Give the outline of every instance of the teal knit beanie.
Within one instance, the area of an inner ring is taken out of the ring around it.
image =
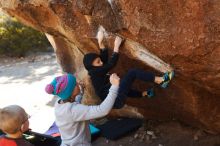
[[[68,99],[71,95],[76,85],[76,80],[75,76],[74,76],[71,74],[64,74],[66,75],[59,76],[54,79],[51,83],[46,86],[45,91],[49,94],[57,95],[58,96],[63,100],[64,100]]]

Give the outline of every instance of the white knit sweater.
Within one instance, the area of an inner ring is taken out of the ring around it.
[[[55,121],[59,129],[61,136],[62,142],[61,146],[91,146],[91,137],[89,129],[89,124],[88,120],[97,118],[102,117],[108,114],[112,107],[114,103],[117,96],[118,88],[118,86],[113,86],[113,84],[109,90],[109,93],[107,97],[100,105],[94,106],[89,106],[81,104],[78,102],[71,103],[67,102],[67,103],[60,104],[58,99],[55,105],[55,115],[56,119]],[[77,98],[78,99],[80,99],[79,94]]]

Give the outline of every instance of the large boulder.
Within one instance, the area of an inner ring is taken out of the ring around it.
[[[191,125],[199,127],[213,133],[220,133],[220,29],[220,0],[201,0],[197,1],[187,0],[171,0],[167,1],[151,0],[46,0],[0,0],[0,7],[10,15],[15,17],[23,23],[46,33],[49,40],[53,46],[57,55],[58,62],[62,67],[65,72],[78,72],[78,76],[84,78],[86,74],[82,64],[82,59],[84,54],[91,51],[98,52],[98,46],[95,38],[98,28],[103,27],[109,34],[106,39],[106,45],[112,48],[113,40],[116,34],[124,37],[126,40],[122,48],[119,62],[113,71],[123,75],[130,68],[139,68],[151,71],[158,75],[160,75],[172,66],[175,70],[176,76],[170,85],[168,89],[164,90],[154,85],[156,89],[156,99],[130,99],[126,102],[133,107],[137,107],[137,109],[127,110],[125,113],[129,115],[129,111],[133,112],[137,112],[148,119],[167,119],[174,118]],[[153,84],[145,84],[139,81],[134,85],[142,91]],[[89,95],[94,95],[91,91]]]

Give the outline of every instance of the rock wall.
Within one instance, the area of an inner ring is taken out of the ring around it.
[[[220,133],[220,36],[220,0],[171,0],[167,1],[155,0],[0,0],[0,7],[10,15],[15,17],[23,23],[46,33],[49,40],[55,49],[58,61],[65,72],[76,72],[80,78],[85,78],[86,73],[83,67],[82,62],[83,54],[91,51],[95,52],[98,51],[98,47],[95,36],[99,27],[103,26],[109,34],[106,40],[106,45],[112,48],[114,36],[117,34],[123,36],[126,40],[121,50],[120,60],[114,71],[122,75],[130,68],[135,67],[152,71],[158,75],[172,67],[176,70],[176,76],[167,90],[162,89],[156,86],[156,98],[151,100],[147,99],[129,99],[127,103],[133,107],[138,107],[125,112],[126,114],[138,112],[146,118],[153,119],[166,119],[175,118],[193,126],[199,127],[213,133]],[[135,87],[141,89],[144,87],[154,86],[151,84],[145,84],[141,82],[136,82]],[[114,114],[119,111],[113,111]]]

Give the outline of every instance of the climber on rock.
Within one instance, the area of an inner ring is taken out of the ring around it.
[[[123,40],[123,39],[117,36],[116,36],[114,44],[114,50],[109,60],[108,55],[108,50],[105,46],[103,42],[104,36],[104,30],[100,29],[97,34],[97,38],[100,49],[100,54],[93,53],[89,53],[85,55],[83,59],[83,63],[89,75],[96,93],[101,99],[103,101],[106,97],[109,91],[111,85],[109,81],[109,73],[108,73],[116,64],[118,60],[119,56],[119,48]],[[121,80],[120,82],[118,95],[114,104],[114,108],[121,108],[124,106],[126,98],[129,97],[135,98],[146,97],[151,98],[154,96],[154,92],[152,88],[146,90],[142,92],[132,89],[131,87],[134,81],[137,79],[147,82],[153,82],[160,85],[162,88],[166,88],[173,77],[174,76],[174,72],[173,71],[167,72],[162,76],[155,76],[153,73],[144,71],[139,69],[130,69]]]

